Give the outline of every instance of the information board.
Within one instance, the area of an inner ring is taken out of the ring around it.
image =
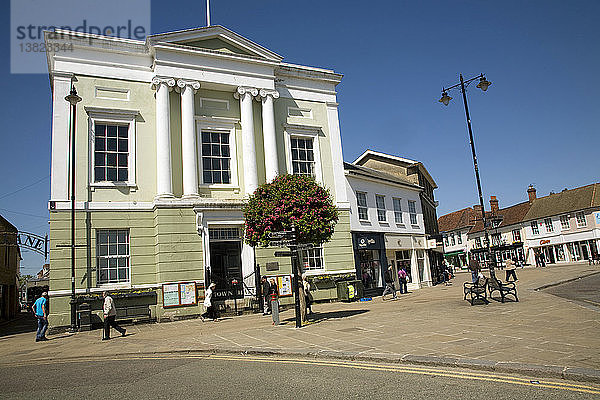
[[[292,276],[290,275],[284,275],[282,276],[277,276],[277,281],[279,293],[280,298],[281,297],[291,296],[293,295],[292,286]]]
[[[179,290],[179,284],[165,284],[162,291],[163,293],[163,307],[172,307],[180,305]]]
[[[179,283],[180,293],[180,305],[192,305],[197,303],[196,296],[196,286],[195,282],[190,282],[186,283]]]

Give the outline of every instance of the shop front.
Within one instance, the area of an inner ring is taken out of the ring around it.
[[[363,282],[365,296],[370,296],[379,295],[383,292],[384,284],[383,275],[388,264],[386,253],[384,235],[383,233],[360,232],[353,232],[352,237],[355,263],[357,278]]]
[[[444,258],[448,261],[448,263],[456,269],[466,269],[468,265],[467,256],[464,250],[460,250],[458,251],[450,252],[444,254]]]
[[[530,258],[534,264],[536,259],[543,260],[546,264],[550,264],[572,262],[588,261],[598,256],[599,243],[599,239],[593,238],[585,238],[591,236],[588,232],[588,235],[577,234],[567,235],[560,237],[555,237],[533,241],[530,251]]]
[[[386,257],[393,268],[396,279],[398,270],[403,269],[408,273],[408,286],[409,290],[419,289],[422,281],[429,285],[430,279],[429,263],[426,256],[425,241],[424,236],[417,236],[394,234],[385,233],[385,241]]]

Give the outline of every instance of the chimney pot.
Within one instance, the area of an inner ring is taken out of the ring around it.
[[[536,189],[532,186],[534,185],[529,185],[528,189],[527,190],[529,201],[529,203],[532,203],[536,198]]]
[[[496,196],[491,196],[490,199],[490,208],[492,212],[493,213],[497,213],[499,210],[499,201],[498,201]]]

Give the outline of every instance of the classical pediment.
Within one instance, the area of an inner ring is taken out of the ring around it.
[[[283,57],[222,26],[210,26],[147,36],[147,40],[149,45],[158,45],[162,44],[172,46],[184,48],[193,48],[226,54],[230,54],[262,59],[269,61],[280,62]]]

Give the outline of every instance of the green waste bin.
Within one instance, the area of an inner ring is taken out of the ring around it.
[[[82,331],[91,331],[91,308],[90,304],[86,303],[81,303],[78,308],[79,324],[79,329]]]
[[[338,300],[347,302],[356,301],[363,297],[363,286],[361,280],[352,280],[348,281],[341,281],[337,283],[337,288]]]

